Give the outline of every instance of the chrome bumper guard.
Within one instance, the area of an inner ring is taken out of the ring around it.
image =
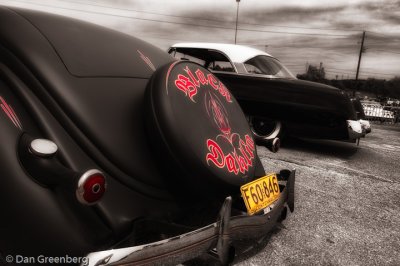
[[[363,132],[367,133],[365,134],[371,133],[371,126],[369,121],[367,120],[360,119],[359,121],[362,127]]]
[[[276,224],[280,220],[286,216],[287,209],[286,204],[292,213],[294,210],[294,199],[295,171],[283,170],[281,173],[281,178],[285,184],[279,184],[284,186],[279,198],[275,203],[271,211],[258,215],[251,216],[247,215],[231,216],[231,212],[232,198],[227,196],[219,212],[219,218],[217,222],[190,232],[159,241],[138,246],[106,250],[104,251],[93,252],[87,255],[88,265],[92,266],[109,265],[175,265],[195,258],[208,252],[214,253],[223,266],[229,262],[231,243],[236,240],[240,240],[252,238],[258,238],[270,231]]]
[[[353,140],[358,139],[365,136],[365,132],[363,131],[362,126],[360,122],[355,120],[347,120],[347,124],[349,140]]]

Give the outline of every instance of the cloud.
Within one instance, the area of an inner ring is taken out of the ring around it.
[[[295,73],[304,72],[306,62],[317,64],[322,61],[326,67],[348,70],[352,74],[357,62],[362,30],[367,30],[366,41],[367,52],[363,55],[362,66],[373,69],[377,73],[400,73],[399,55],[400,33],[400,0],[341,0],[329,1],[307,0],[270,0],[266,1],[254,0],[242,0],[239,5],[239,24],[238,39],[240,43],[244,43],[269,52],[293,67]],[[176,0],[161,1],[157,0],[116,0],[80,1],[42,0],[40,5],[36,2],[26,3],[2,0],[6,4],[17,5],[44,10],[86,20],[142,38],[164,50],[173,43],[188,41],[200,41],[233,43],[237,3],[233,0],[206,0],[198,1]],[[99,12],[107,14],[93,14],[89,12]],[[49,5],[54,7],[44,7]]]
[[[339,7],[318,7],[314,8],[294,7],[290,7],[276,8],[272,9],[266,8],[263,10],[255,10],[253,9],[244,11],[241,14],[242,20],[252,22],[256,22],[265,21],[265,22],[278,24],[279,23],[292,24],[293,22],[299,24],[304,22],[309,23],[316,18],[320,19],[342,11],[347,7],[341,6]]]

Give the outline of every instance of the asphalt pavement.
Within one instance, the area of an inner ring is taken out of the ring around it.
[[[276,172],[283,168],[297,169],[295,192],[295,211],[270,235],[253,244],[253,248],[243,252],[233,263],[240,266],[257,265],[400,265],[400,126],[391,126],[373,125],[372,132],[358,145],[344,142],[300,139],[288,139],[278,153],[272,153],[263,147],[258,147],[258,153],[267,172]]]

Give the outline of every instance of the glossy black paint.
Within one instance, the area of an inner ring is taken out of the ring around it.
[[[266,75],[248,74],[243,63],[234,63],[238,73],[234,72],[230,67],[230,72],[216,71],[212,72],[230,89],[245,113],[249,116],[261,118],[265,118],[269,121],[274,120],[282,122],[284,128],[285,134],[316,138],[321,138],[343,140],[349,140],[350,137],[348,133],[346,120],[357,120],[357,101],[353,103],[346,93],[337,88],[319,83],[301,80],[294,78],[284,78],[270,77]],[[226,62],[229,58],[220,52],[213,51],[212,49],[177,47],[173,46],[168,50],[171,55],[177,52],[198,58],[205,62],[222,61]]]
[[[245,75],[216,72],[215,75],[223,82],[227,85],[235,96],[246,114],[254,116],[266,117],[278,120],[283,122],[288,132],[296,135],[335,139],[348,139],[346,120],[358,120],[350,98],[342,91],[334,87],[318,83],[294,79],[283,79],[260,77],[253,75]]]

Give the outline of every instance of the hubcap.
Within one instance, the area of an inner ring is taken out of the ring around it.
[[[269,118],[259,118],[255,117],[251,119],[252,125],[251,127],[254,134],[257,137],[265,139],[270,139],[278,137],[279,134],[281,130],[281,122],[268,119]]]

